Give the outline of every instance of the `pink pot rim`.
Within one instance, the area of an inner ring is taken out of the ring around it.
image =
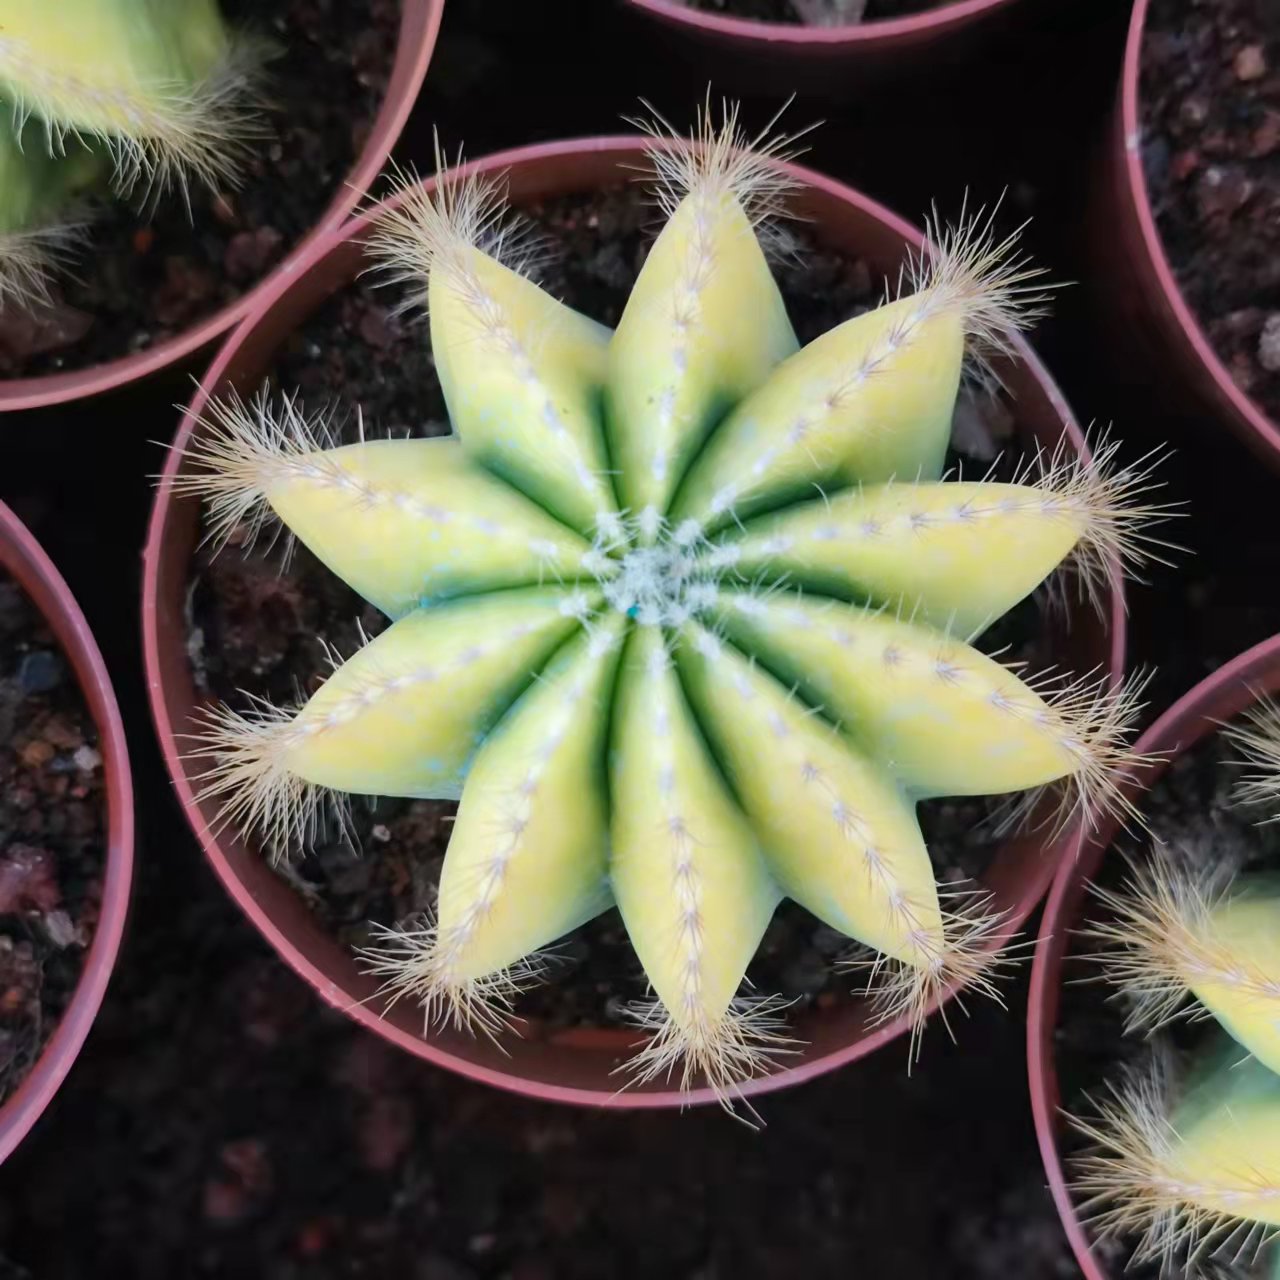
[[[99,395],[151,376],[189,357],[227,332],[258,307],[259,300],[301,269],[316,244],[341,226],[376,179],[393,148],[417,100],[437,39],[445,0],[401,0],[401,22],[387,90],[360,155],[317,222],[266,275],[242,295],[194,325],[149,348],[88,367],[35,377],[0,381],[0,413],[41,408]]]
[[[1280,458],[1280,427],[1232,378],[1182,294],[1159,233],[1142,162],[1142,129],[1140,98],[1143,41],[1151,0],[1135,0],[1125,51],[1121,83],[1120,140],[1123,155],[1124,193],[1130,202],[1138,224],[1145,253],[1159,285],[1165,304],[1176,320],[1186,342],[1211,377],[1219,394],[1229,402],[1256,443],[1269,454]]]
[[[1119,822],[1111,822],[1083,845],[1079,859],[1062,863],[1050,890],[1034,955],[1029,997],[1027,1043],[1029,1087],[1037,1139],[1052,1195],[1069,1242],[1087,1280],[1119,1280],[1092,1254],[1091,1241],[1070,1195],[1058,1141],[1060,1120],[1054,1035],[1057,1027],[1057,1004],[1071,927],[1075,924],[1087,881],[1096,873],[1121,829]],[[1280,691],[1280,638],[1279,634],[1262,641],[1218,669],[1182,696],[1148,728],[1135,745],[1135,752],[1160,757],[1142,768],[1127,793],[1136,803],[1179,756],[1257,700],[1260,692]]]
[[[672,0],[624,0],[631,6],[674,24],[723,37],[754,42],[765,48],[784,49],[821,48],[836,50],[943,33],[964,25],[973,19],[1012,4],[1017,0],[954,0],[920,13],[823,28],[728,16],[689,8]]]
[[[686,1092],[667,1086],[611,1092],[532,1079],[512,1071],[492,1069],[463,1058],[384,1019],[373,1005],[355,1000],[300,951],[238,877],[216,836],[200,817],[165,699],[159,614],[159,576],[174,478],[180,468],[193,427],[208,399],[207,388],[219,386],[238,350],[292,283],[283,280],[257,302],[252,313],[228,336],[184,415],[170,448],[150,517],[144,557],[142,612],[144,651],[152,713],[164,758],[187,818],[224,887],[270,944],[329,1004],[403,1049],[469,1079],[542,1100],[604,1108],[653,1109],[708,1104],[718,1101],[708,1088]],[[587,154],[614,159],[621,178],[644,151],[646,140],[630,134],[548,142],[504,151],[464,164],[460,173],[498,173],[559,158]],[[742,1096],[759,1095],[813,1079],[865,1056],[904,1034],[909,1024],[903,1019],[875,1028],[834,1050],[745,1083]],[[924,243],[920,232],[881,204],[820,173],[793,163],[781,166],[804,186],[869,215],[916,249]],[[1059,389],[1029,346],[1019,336],[1014,343],[1019,360],[1042,391],[1062,429],[1083,458],[1090,456],[1084,438]],[[1042,867],[1028,880],[1000,937],[1014,935],[1044,896],[1059,863],[1055,851],[1079,844],[1084,834],[1076,831],[1042,852]],[[1123,588],[1111,592],[1107,614],[1107,674],[1117,681],[1123,673],[1127,631]],[[373,209],[313,244],[295,274],[300,277],[344,242],[360,237],[378,214]]]
[[[134,861],[134,807],[127,744],[115,695],[103,659],[88,624],[63,578],[28,530],[7,506],[0,502],[0,565],[15,579],[45,619],[73,670],[98,731],[106,788],[103,895],[98,923],[69,1005],[29,1074],[0,1108],[0,1162],[6,1159],[43,1113],[72,1066],[97,1015],[119,951],[127,915]]]

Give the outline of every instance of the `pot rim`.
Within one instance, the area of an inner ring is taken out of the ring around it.
[[[68,585],[34,537],[8,506],[0,501],[0,566],[14,578],[53,632],[63,655],[72,667],[84,701],[97,730],[105,785],[103,886],[100,915],[69,1004],[29,1073],[0,1108],[0,1162],[6,1159],[43,1113],[76,1059],[99,1010],[119,952],[127,915],[134,863],[135,814],[127,743],[115,693],[94,636]]]

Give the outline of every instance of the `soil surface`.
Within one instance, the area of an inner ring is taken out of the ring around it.
[[[814,0],[699,0],[685,0],[689,7],[734,17],[790,24],[839,25],[904,16],[940,7],[952,0],[861,0]]]
[[[326,644],[347,655],[386,625],[383,617],[299,546],[283,571],[279,554],[201,554],[195,570],[190,643],[201,687],[218,699],[242,706],[246,694],[287,702],[296,688],[311,693],[327,674]],[[433,435],[448,430],[443,397],[432,365],[426,324],[393,316],[397,296],[364,283],[339,293],[300,328],[278,359],[272,379],[283,389],[298,387],[307,405],[363,406],[366,429]],[[350,948],[368,944],[372,924],[395,925],[433,906],[455,804],[383,798],[355,807],[356,848],[338,834],[281,872],[331,932]],[[633,186],[603,196],[562,200],[527,210],[548,252],[542,281],[557,297],[610,325],[616,324],[651,239],[654,211]],[[557,1026],[621,1023],[627,1002],[643,994],[644,980],[617,911],[610,910],[562,942],[543,982],[520,998],[518,1011]],[[788,901],[772,921],[747,975],[759,991],[781,993],[799,1007],[845,998],[853,982],[835,963],[851,951],[851,941]],[[798,335],[805,342],[875,304],[882,288],[865,262],[844,260],[793,229],[775,268]],[[941,881],[949,884],[982,874],[998,843],[987,799],[934,800],[921,806],[922,823]],[[968,454],[952,458],[982,471],[1013,428],[1004,404],[984,395],[966,395],[957,426]],[[983,641],[991,651],[1012,644],[1015,658],[1040,659],[1038,610],[1028,604],[1008,615]]]
[[[94,211],[85,247],[60,285],[61,300],[51,312],[0,315],[0,377],[33,376],[89,366],[149,348],[183,331],[250,289],[316,222],[338,190],[362,148],[387,86],[401,20],[399,0],[220,0],[228,23],[266,39],[275,53],[263,72],[266,137],[256,147],[238,190],[193,189],[190,216],[180,195],[169,193],[149,216],[123,200],[104,204]]]
[[[104,863],[105,796],[96,731],[74,676],[41,616],[15,582],[0,572],[0,1103],[21,1084],[58,1024],[79,979],[84,953],[92,938],[100,909]]]
[[[1270,0],[1154,0],[1150,8],[1142,56],[1140,103],[1144,170],[1162,241],[1181,290],[1235,382],[1274,419],[1280,419],[1280,9]]]
[[[1232,799],[1243,769],[1233,760],[1240,754],[1215,734],[1176,760],[1151,790],[1142,807],[1154,838],[1168,847],[1163,855],[1183,865],[1208,868],[1234,864],[1243,872],[1280,869],[1280,826],[1260,821],[1269,815]],[[1127,1066],[1139,1070],[1149,1062],[1153,1042],[1141,1033],[1124,1034],[1125,1002],[1109,997],[1114,988],[1093,979],[1100,973],[1096,961],[1086,958],[1090,946],[1082,940],[1066,958],[1058,1026],[1055,1032],[1060,1093],[1067,1111],[1089,1113],[1088,1098],[1102,1097],[1107,1081],[1118,1081]],[[1199,1046],[1218,1035],[1217,1024],[1211,1020],[1175,1023],[1158,1038],[1185,1068]],[[1139,1280],[1162,1280],[1160,1266],[1140,1265],[1124,1270],[1135,1241],[1111,1240],[1095,1246],[1115,1272]],[[1114,851],[1105,859],[1096,883],[1118,891],[1125,878],[1125,860]],[[1224,1270],[1224,1280],[1259,1280],[1272,1274],[1266,1256],[1254,1266],[1244,1264]],[[1074,1133],[1066,1132],[1062,1149],[1069,1155],[1082,1149]],[[1141,856],[1151,845],[1120,844],[1132,856]],[[1085,919],[1102,920],[1099,906],[1089,903]]]

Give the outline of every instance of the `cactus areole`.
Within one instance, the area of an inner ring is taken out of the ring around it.
[[[203,497],[213,538],[277,520],[393,621],[300,706],[209,710],[202,733],[199,795],[276,858],[307,847],[323,814],[357,793],[460,800],[433,916],[386,931],[362,959],[393,995],[420,1003],[426,1021],[509,1038],[516,993],[539,976],[546,947],[616,903],[652,991],[633,1011],[642,1032],[629,1079],[670,1078],[730,1102],[793,1047],[782,1000],[744,988],[744,972],[780,899],[790,896],[863,949],[854,964],[881,1020],[909,1015],[917,1029],[940,996],[961,983],[987,989],[1003,923],[981,893],[938,889],[914,810],[924,796],[1017,792],[1064,782],[1064,816],[1086,818],[1113,803],[1133,698],[1105,678],[1032,683],[971,647],[969,639],[1065,565],[1086,593],[1144,554],[1146,474],[1075,461],[1064,447],[1006,484],[942,478],[953,406],[963,375],[1006,346],[1040,299],[1030,271],[981,220],[941,231],[883,306],[798,347],[759,234],[789,194],[777,144],[745,144],[731,111],[720,128],[704,116],[691,141],[657,138],[651,152],[664,222],[614,332],[553,299],[532,281],[498,183],[444,175],[431,189],[410,184],[374,225],[370,251],[425,309],[454,433],[441,439],[372,439],[336,448],[294,398],[211,401],[173,490]]]

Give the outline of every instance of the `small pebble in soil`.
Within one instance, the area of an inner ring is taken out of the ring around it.
[[[1280,312],[1273,312],[1264,322],[1259,336],[1257,358],[1262,367],[1270,372],[1280,373]]]

